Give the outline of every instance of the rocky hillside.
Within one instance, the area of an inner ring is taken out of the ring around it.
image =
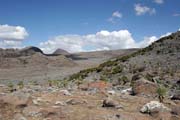
[[[154,82],[158,82],[170,87],[174,88],[175,87],[180,87],[176,84],[179,80],[180,76],[180,33],[179,31],[177,32],[172,34],[168,36],[162,38],[155,42],[151,45],[145,48],[138,50],[138,51],[131,54],[122,56],[115,58],[103,63],[97,67],[81,71],[80,72],[69,77],[70,82],[71,81],[82,80],[89,80],[94,81],[99,80],[108,81],[112,83],[114,85],[125,85],[129,86],[133,81],[133,80],[138,78],[139,77],[143,77],[148,80]]]

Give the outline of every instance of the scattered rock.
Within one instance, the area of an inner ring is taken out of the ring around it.
[[[108,99],[103,100],[103,104],[102,107],[110,107],[118,109],[120,109],[124,107],[121,105],[116,101],[110,98],[106,98]]]
[[[6,103],[13,105],[14,105],[15,108],[23,108],[27,106],[27,105],[31,100],[30,95],[28,94],[23,93],[19,92],[13,92],[15,93],[4,95],[6,96],[2,96],[1,99],[2,100]]]
[[[157,101],[152,101],[148,103],[143,106],[140,110],[140,112],[145,113],[150,113],[148,114],[155,112],[161,112],[166,111],[170,111],[170,109],[165,106],[161,103]]]
[[[123,90],[122,89],[121,94],[129,95],[132,94],[132,88],[128,88]]]
[[[87,101],[78,99],[70,99],[66,101],[67,104],[72,105],[84,104],[88,102]]]
[[[60,90],[60,94],[61,93],[64,95],[69,96],[73,95],[67,90]]]
[[[22,114],[18,113],[14,115],[14,119],[12,120],[27,120],[27,118],[25,118]]]
[[[171,99],[174,100],[180,100],[180,90],[176,90],[178,91],[175,91]]]
[[[31,117],[38,117],[42,115],[38,112],[40,112],[40,108],[36,106],[29,106],[27,107],[23,110],[23,114],[26,116]]]
[[[116,93],[114,90],[111,90],[107,91],[108,94],[113,95]]]
[[[180,116],[180,106],[175,106],[174,108],[173,106],[171,113],[174,115]]]
[[[147,95],[154,96],[155,96],[157,92],[158,85],[143,78],[140,79],[134,82],[132,89],[134,95],[146,95],[149,96]]]
[[[57,101],[56,100],[55,105],[65,106],[67,104],[65,102],[61,101]]]

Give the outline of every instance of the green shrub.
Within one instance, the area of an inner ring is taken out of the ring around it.
[[[18,84],[19,89],[20,89],[24,88],[24,84],[23,81],[19,81]]]
[[[12,92],[14,91],[14,84],[11,82],[9,82],[8,85],[9,91]]]
[[[122,77],[118,79],[119,84],[123,84],[124,85],[128,82],[129,82],[128,78],[126,76],[122,76]]]
[[[163,86],[159,86],[157,90],[158,98],[160,102],[163,102],[165,97],[167,93],[167,89]]]
[[[100,79],[101,81],[108,82],[108,81],[107,77],[106,77],[102,75],[101,74]]]
[[[113,68],[111,73],[114,74],[121,73],[123,71],[123,67],[121,66],[117,66]]]

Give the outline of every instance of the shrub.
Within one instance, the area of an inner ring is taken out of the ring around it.
[[[101,75],[100,78],[101,81],[108,82],[108,79],[104,76]]]
[[[52,80],[48,80],[48,85],[50,88],[53,84],[53,81]]]
[[[123,71],[123,67],[121,66],[115,66],[117,67],[113,68],[111,73],[114,74],[121,73]]]
[[[20,89],[24,88],[24,84],[23,81],[19,81],[18,85],[19,89]]]
[[[122,77],[118,79],[119,84],[123,84],[124,85],[129,81],[127,77],[126,76],[122,76]]]
[[[11,82],[9,82],[8,85],[9,91],[12,92],[14,91],[14,84]]]
[[[157,90],[158,98],[161,103],[164,101],[165,96],[167,93],[167,89],[163,86],[159,86]]]

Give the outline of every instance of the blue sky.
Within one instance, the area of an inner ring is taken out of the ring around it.
[[[50,49],[62,48],[68,50],[69,45],[65,45],[71,43],[75,44],[76,42],[73,41],[73,35],[78,35],[77,41],[80,41],[79,45],[82,45],[83,35],[87,39],[87,36],[91,34],[95,35],[99,32],[100,34],[102,30],[110,32],[108,40],[114,35],[111,31],[115,31],[119,34],[124,31],[120,30],[128,30],[134,42],[140,42],[153,36],[157,38],[169,32],[173,32],[177,31],[180,27],[180,0],[0,0],[0,26],[7,25],[13,27],[16,31],[16,25],[24,28],[28,35],[24,35],[23,39],[19,39],[18,38],[18,42],[22,41],[21,46],[30,46],[28,45],[40,46],[43,50],[46,47]],[[108,44],[103,46],[101,45],[105,43],[101,43],[100,42],[101,46],[95,44],[88,38],[87,43],[83,43],[83,46],[79,51],[96,50],[101,50],[103,47],[109,49],[113,49],[113,46],[108,47]],[[6,35],[0,36],[1,41],[0,46],[6,47],[6,39]],[[44,44],[49,41],[52,42],[58,42],[58,46],[54,46],[48,44]],[[68,39],[70,42],[61,45],[61,41],[67,41],[63,39]],[[120,41],[116,40],[113,36],[112,40],[115,39],[117,43],[118,42],[126,41],[122,37],[119,39],[123,39]],[[94,39],[99,40],[101,37],[94,36],[93,40]],[[115,49],[123,48],[122,46],[118,47],[116,44]],[[17,40],[12,37],[13,42]],[[91,46],[86,45],[88,42]],[[69,52],[76,52],[71,50]],[[61,46],[63,45],[67,47]]]

